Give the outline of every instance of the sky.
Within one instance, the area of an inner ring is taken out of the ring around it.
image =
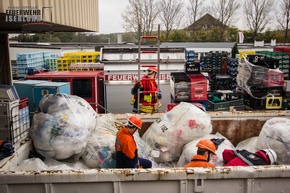
[[[123,29],[122,24],[123,23],[121,15],[129,4],[129,0],[99,0],[99,32],[96,34],[104,34],[117,33],[121,33],[125,32],[125,29]],[[239,27],[241,28],[242,26],[240,23]]]
[[[128,0],[99,0],[99,34],[119,33],[124,32],[125,32],[125,29],[123,29],[122,24],[122,19],[121,15],[124,10],[125,10],[127,5],[129,4]]]

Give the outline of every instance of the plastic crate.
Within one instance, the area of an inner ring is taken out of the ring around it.
[[[229,101],[214,102],[210,100],[207,100],[208,104],[208,110],[211,111],[229,111],[230,107],[230,105]]]
[[[7,101],[2,101],[4,100],[0,101],[0,139],[3,140],[7,140],[11,142],[14,144],[17,142],[21,140],[20,132],[19,117],[19,100],[11,101],[13,102]]]
[[[29,109],[29,105],[28,98],[21,98],[19,102],[19,115],[20,133],[20,138],[23,139],[28,137],[29,136],[30,120]]]
[[[266,109],[273,109],[277,110],[282,109],[283,102],[283,98],[280,96],[276,97],[278,96],[273,96],[275,97],[266,97]]]
[[[207,79],[203,76],[190,76],[191,80],[190,88],[191,92],[191,101],[200,100],[207,100]]]

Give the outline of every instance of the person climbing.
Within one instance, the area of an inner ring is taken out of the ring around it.
[[[156,81],[156,80],[158,73],[158,69],[155,67],[149,67],[146,74],[142,77],[140,82],[136,81],[131,91],[132,96],[131,105],[133,105],[133,112],[136,113],[149,113],[158,112],[158,109],[161,104],[161,103],[157,101],[162,99],[162,94],[160,88],[158,91],[158,87]],[[138,89],[140,89],[140,97],[139,112],[138,110]]]
[[[185,168],[192,167],[205,167],[203,168],[209,167],[214,168],[215,166],[214,164],[210,163],[209,163],[211,159],[212,156],[215,155],[216,150],[216,146],[212,140],[208,139],[202,139],[197,143],[196,147],[198,147],[197,151],[197,155],[193,156],[192,161],[187,164],[184,166]]]
[[[136,115],[132,115],[134,116],[129,117],[126,124],[117,132],[116,137],[115,147],[116,153],[116,167],[119,168],[150,168],[152,167],[152,163],[150,160],[138,157],[138,151],[136,143],[133,135],[136,131],[137,129],[141,129],[142,125],[142,121],[140,117]]]
[[[271,149],[267,149],[259,150],[254,153],[251,152],[244,149],[242,150],[237,150],[225,149],[222,154],[224,160],[225,166],[244,166],[263,165],[271,165],[275,163],[277,159],[277,154]]]

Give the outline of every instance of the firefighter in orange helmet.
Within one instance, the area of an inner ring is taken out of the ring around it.
[[[152,163],[150,160],[138,157],[138,151],[136,143],[133,135],[136,131],[137,129],[141,129],[142,127],[142,121],[140,117],[136,115],[132,115],[134,116],[129,117],[127,122],[123,127],[122,129],[117,132],[116,137],[115,147],[116,153],[116,167],[119,168],[150,168],[152,167]]]
[[[133,112],[137,113],[150,113],[157,112],[159,107],[161,103],[158,103],[158,100],[161,100],[162,96],[160,89],[158,91],[158,85],[157,87],[156,79],[158,75],[158,69],[155,67],[149,67],[145,76],[143,76],[140,82],[136,82],[131,90],[131,94],[133,95],[131,103],[133,106]],[[139,112],[138,111],[138,106],[137,102],[138,94],[138,89],[140,89],[140,101]]]
[[[193,157],[190,163],[189,163],[184,166],[185,168],[190,167],[210,167],[214,168],[215,166],[214,164],[210,163],[209,162],[212,156],[215,155],[216,147],[216,145],[209,139],[201,139],[197,144],[196,146],[198,147],[197,151],[197,155],[193,156]]]

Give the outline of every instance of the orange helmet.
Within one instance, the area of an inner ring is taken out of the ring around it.
[[[128,118],[129,123],[130,123],[135,126],[139,129],[141,129],[142,125],[142,121],[140,117],[135,115],[132,116]]]
[[[196,147],[203,149],[205,149],[213,153],[214,154],[215,154],[216,148],[215,144],[210,140],[208,139],[202,139],[197,143]]]
[[[146,70],[148,71],[152,71],[156,73],[158,73],[158,68],[156,67],[150,67]]]

